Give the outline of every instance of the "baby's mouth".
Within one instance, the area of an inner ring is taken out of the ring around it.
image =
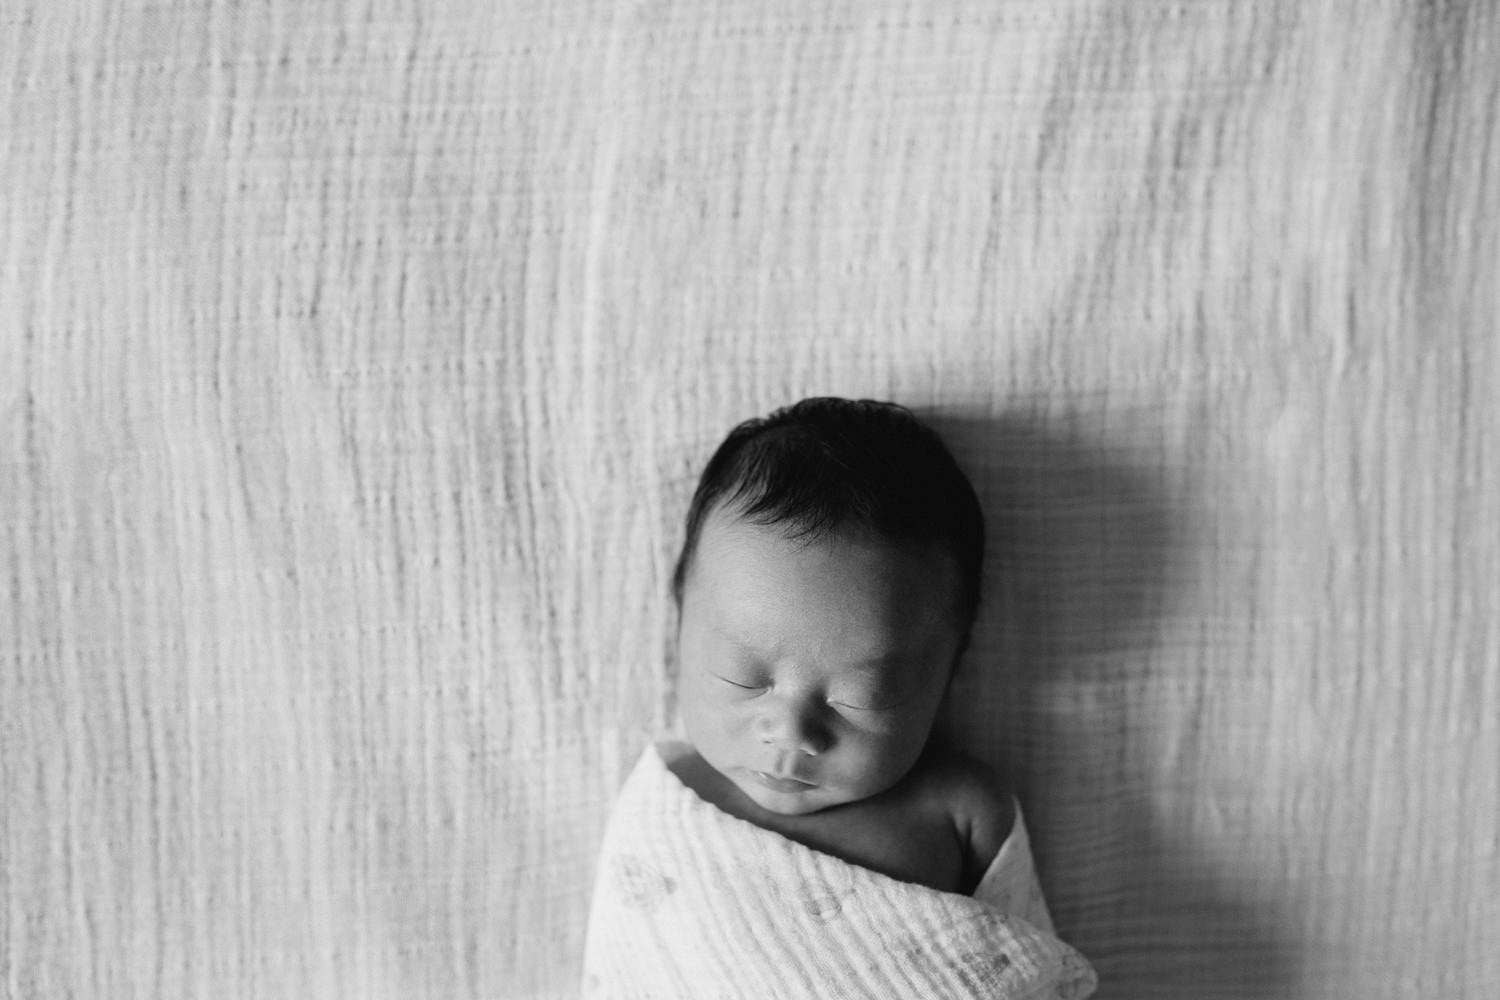
[[[778,777],[764,772],[751,770],[750,773],[757,782],[770,790],[786,794],[794,794],[806,792],[818,787],[810,783],[791,778]]]

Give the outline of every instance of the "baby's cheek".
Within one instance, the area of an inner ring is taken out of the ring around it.
[[[861,743],[873,781],[893,782],[902,776],[915,764],[925,744],[927,735],[919,724],[909,723],[905,725],[893,725],[880,731],[867,733]]]
[[[850,713],[844,722],[847,731],[873,742],[900,744],[915,740],[924,741],[931,722],[927,714],[909,709],[894,709],[867,713]]]
[[[715,697],[709,692],[695,690],[684,706],[684,714],[691,713],[690,726],[695,726],[703,739],[721,744],[732,740],[744,729],[746,714],[743,709],[721,698]]]
[[[687,728],[696,735],[711,728],[716,712],[711,700],[707,698],[698,682],[688,681],[679,686],[679,711]]]

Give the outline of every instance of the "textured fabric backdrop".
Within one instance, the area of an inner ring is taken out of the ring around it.
[[[22,2],[0,10],[0,992],[15,998],[555,998],[575,988],[596,849],[611,798],[649,733],[671,721],[667,579],[695,472],[732,423],[811,393],[897,398],[932,418],[971,470],[993,520],[987,604],[949,722],[1020,789],[1059,929],[1098,964],[1104,997],[1489,998],[1500,994],[1500,466],[1500,237],[1500,7],[1491,1],[973,0],[188,3]]]

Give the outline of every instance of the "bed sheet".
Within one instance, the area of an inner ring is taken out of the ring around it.
[[[1496,526],[1500,9],[1490,1],[1110,0],[408,2],[212,4],[19,0],[0,13],[0,995],[19,997],[564,997],[576,989],[596,853],[610,802],[647,738],[672,722],[668,578],[695,472],[730,425],[808,394],[896,398],[934,421],[972,473],[991,520],[986,606],[945,724],[1004,773],[1022,800],[1057,928],[1097,966],[1101,997],[1490,997],[1500,994],[1500,781],[1500,530]]]

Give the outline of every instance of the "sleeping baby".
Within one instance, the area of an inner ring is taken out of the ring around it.
[[[672,587],[677,608],[678,705],[684,738],[650,746],[620,794],[606,831],[585,954],[585,995],[632,997],[1082,997],[1092,992],[1095,977],[1083,958],[1056,937],[1039,889],[1018,807],[985,766],[933,738],[933,727],[978,608],[985,526],[973,487],[938,437],[902,406],[815,397],[737,426],[710,459],[693,497]]]

